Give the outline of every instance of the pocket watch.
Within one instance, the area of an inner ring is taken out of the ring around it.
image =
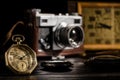
[[[22,43],[25,39],[26,38],[22,35],[17,34],[12,36],[12,41],[17,42],[16,44],[12,44],[10,48],[5,52],[5,58],[6,66],[11,69],[11,70],[17,74],[31,74],[33,70],[34,70],[37,65],[37,60],[35,51],[30,48],[27,44],[21,44],[21,41]]]

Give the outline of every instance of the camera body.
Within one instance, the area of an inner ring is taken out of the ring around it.
[[[41,13],[39,9],[34,9],[33,12],[34,12],[35,22],[35,26],[39,27],[38,28],[38,53],[41,54],[39,53],[44,53],[48,55],[50,54],[51,56],[51,54],[58,55],[62,53],[64,54],[65,53],[69,54],[70,53],[76,52],[76,53],[81,51],[81,46],[83,45],[84,39],[84,34],[82,26],[82,17],[77,15],[72,15],[66,14],[64,15],[60,14],[58,15],[50,13]]]

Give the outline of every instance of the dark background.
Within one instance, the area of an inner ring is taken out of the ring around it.
[[[24,20],[26,16],[24,14],[27,9],[37,8],[41,9],[41,12],[46,13],[56,13],[54,14],[63,13],[63,14],[66,13],[77,12],[77,7],[76,5],[78,1],[81,1],[88,2],[88,0],[9,0],[11,1],[5,0],[1,0],[0,3],[0,38],[3,38],[6,34],[17,21]],[[115,0],[99,0],[101,1],[95,0],[89,0],[89,2],[119,2]],[[2,43],[2,41],[4,40],[0,39],[0,43]]]
[[[67,11],[67,0],[13,0],[9,1],[5,0],[4,1],[0,1],[0,26],[2,22],[4,24],[6,24],[1,26],[1,27],[3,26],[7,26],[9,24],[13,21],[13,22],[17,20],[22,20],[23,18],[24,12],[28,9],[37,8],[41,9],[42,12],[49,13],[57,13],[55,14],[60,13],[66,13]]]
[[[60,13],[64,13],[68,12],[67,9],[67,0],[13,0],[9,1],[5,0],[1,0],[3,1],[0,1],[0,34],[4,33],[10,29],[8,28],[12,28],[10,27],[17,22],[15,21],[23,20],[26,16],[25,14],[26,10],[34,8],[38,8],[42,10],[41,11],[44,13],[57,13],[55,14]]]
[[[43,13],[52,13],[56,14],[60,13],[64,13],[68,12],[67,9],[67,0],[13,0],[9,1],[7,0],[3,0],[1,1],[0,2],[0,50],[1,54],[5,54],[3,53],[9,48],[12,43],[13,45],[13,41],[9,40],[3,47],[3,44],[7,38],[6,39],[7,35],[6,37],[7,34],[11,29],[16,22],[21,21],[29,21],[28,16],[27,14],[26,16],[26,11],[29,9],[37,8],[42,10],[40,11]],[[27,39],[26,41],[30,46],[35,44],[32,43],[33,38],[34,40],[34,35],[32,34],[35,34],[31,31],[35,31],[31,28],[27,27],[20,25],[19,25],[20,27],[15,28],[15,31],[14,29],[13,33],[17,34],[21,33],[26,35],[24,36],[28,38]]]
[[[49,13],[54,13],[58,14],[59,13],[63,13],[63,14],[68,12],[71,13],[69,12],[73,12],[77,11],[76,3],[79,1],[89,2],[88,1],[88,0],[13,0],[9,1],[5,0],[1,0],[3,1],[0,1],[0,25],[1,25],[0,27],[4,26],[8,26],[7,25],[12,23],[10,22],[14,22],[14,21],[23,19],[24,12],[28,9],[34,8],[38,8],[41,9],[42,12]],[[115,0],[99,0],[101,1],[95,0],[89,0],[90,3],[91,2],[119,2]],[[4,24],[1,24],[2,23]]]
[[[63,13],[63,14],[66,13],[77,12],[77,5],[76,5],[78,1],[82,1],[87,2],[88,0],[9,0],[11,1],[5,0],[1,0],[0,3],[0,39],[1,37],[0,42],[0,48],[3,42],[4,42],[5,38],[4,38],[11,28],[17,21],[24,20],[26,16],[25,14],[26,10],[34,8],[38,8],[41,9],[42,14],[43,13],[56,13],[54,14]],[[113,1],[109,0],[100,0],[101,3],[102,2],[117,2],[114,0],[115,1],[111,0]],[[91,2],[97,1],[100,2],[97,0],[89,0],[90,3]],[[24,32],[26,31],[28,30],[24,30]],[[23,30],[22,31],[23,33]]]
[[[41,9],[42,12],[51,13],[63,13],[67,12],[67,0],[13,0],[9,1],[5,0],[4,1],[0,1],[0,23],[7,24],[11,23],[13,20],[13,22],[20,19],[20,21],[23,17],[24,13],[27,9],[37,8]]]
[[[22,18],[21,15],[22,17],[23,13],[26,9],[37,8],[41,9],[43,11],[41,12],[52,13],[57,13],[55,14],[60,13],[64,13],[71,12],[73,10],[74,6],[70,7],[68,6],[73,4],[74,5],[77,3],[75,2],[81,1],[88,2],[88,0],[13,0],[9,1],[5,0],[1,0],[3,1],[0,1],[0,23],[1,21],[1,20],[6,19],[4,20],[8,21],[6,20],[10,18],[9,22],[12,20],[16,19],[16,17],[18,18]],[[89,0],[89,2],[117,2],[119,1],[113,0]],[[71,2],[73,3],[70,3]]]
[[[42,13],[43,12],[55,13],[62,12],[60,13],[67,12],[67,0],[13,0],[11,1],[7,2],[9,1],[4,1],[0,3],[0,8],[2,13],[3,10],[5,14],[6,11],[8,14],[8,15],[12,13],[16,13],[14,14],[18,13],[17,14],[21,13],[21,11],[32,8],[38,8],[42,9]]]

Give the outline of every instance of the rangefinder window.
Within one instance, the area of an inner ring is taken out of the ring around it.
[[[42,19],[43,24],[44,23],[47,23],[49,21],[46,19]]]
[[[75,18],[74,23],[78,23],[76,24],[80,23],[80,19],[76,19]]]

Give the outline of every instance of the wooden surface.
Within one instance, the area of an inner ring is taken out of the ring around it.
[[[84,44],[84,49],[87,50],[120,50],[120,45],[110,45],[100,44],[102,45],[98,44],[86,44],[85,46]]]
[[[48,71],[44,69],[40,66],[40,63],[45,60],[41,60],[40,58],[39,63],[38,67],[35,70],[31,75],[26,75],[20,76],[12,74],[8,74],[7,71],[4,71],[4,73],[0,74],[0,80],[117,80],[115,79],[119,80],[120,78],[120,71],[119,67],[112,65],[103,65],[103,68],[101,65],[99,68],[99,65],[91,67],[91,66],[86,65],[83,63],[81,58],[77,57],[73,58],[68,58],[65,60],[72,61],[70,62],[74,64],[74,66],[68,70],[63,70],[65,69],[59,70],[60,68],[58,70],[50,71],[50,70]]]

